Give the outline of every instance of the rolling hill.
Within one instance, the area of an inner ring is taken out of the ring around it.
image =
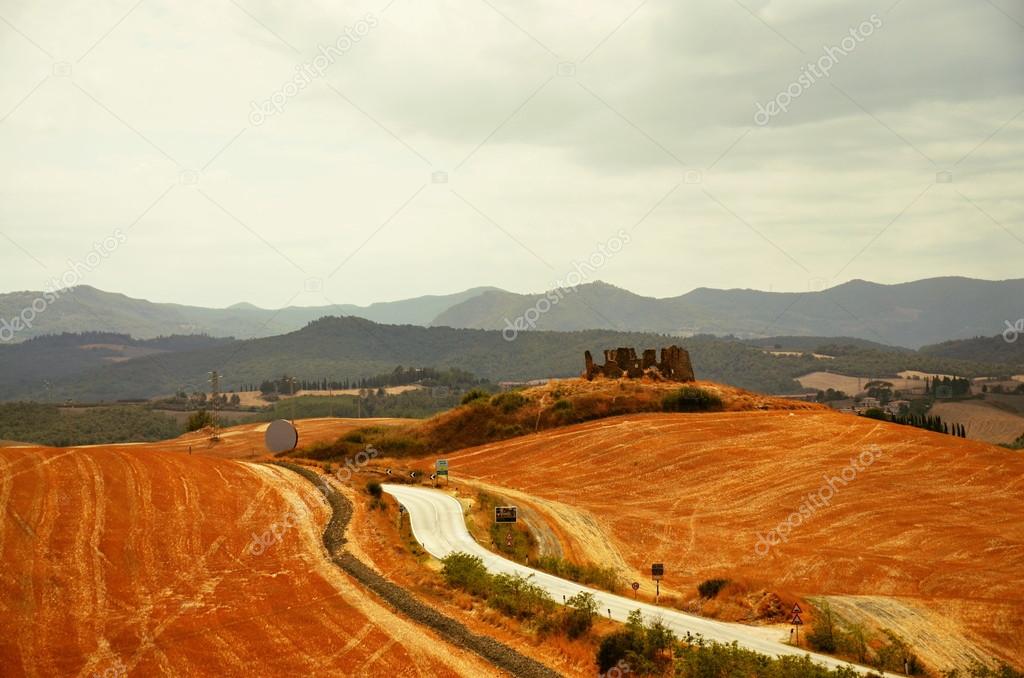
[[[76,449],[0,448],[0,604],[0,664],[4,676],[174,676],[385,675],[498,676],[494,667],[400,615],[335,566],[324,551],[322,532],[330,513],[320,493],[307,481],[285,469],[162,450],[159,445]]]
[[[144,357],[183,351],[192,351],[231,344],[234,340],[213,338],[201,335],[171,336],[145,340],[136,339],[127,335],[107,332],[87,332],[42,336],[19,343],[0,346],[0,400],[14,399],[27,392],[49,391],[48,383],[99,369],[103,367]]]
[[[823,369],[823,362],[808,355],[772,355],[769,351],[732,339],[701,335],[683,339],[657,334],[590,330],[571,332],[523,332],[512,342],[500,331],[378,324],[358,317],[327,317],[289,334],[248,340],[224,341],[191,350],[158,352],[127,360],[107,363],[43,382],[46,377],[22,378],[19,387],[13,385],[0,392],[0,399],[99,401],[150,398],[185,391],[206,390],[209,371],[217,370],[222,376],[222,391],[239,390],[242,384],[254,384],[286,374],[304,379],[354,379],[388,373],[398,366],[458,368],[490,381],[519,381],[579,375],[585,349],[600,357],[602,349],[621,346],[656,347],[677,343],[689,350],[698,377],[766,393],[800,393],[795,377]],[[909,369],[969,376],[1012,373],[1013,367],[926,356],[912,351],[853,348],[827,362],[827,369],[841,374],[883,376]],[[8,353],[8,363],[15,363],[20,352],[48,346],[49,338],[25,344],[0,347],[0,364]],[[18,369],[30,371],[38,361],[28,361]]]
[[[889,628],[903,636],[936,668],[945,669],[990,654],[1018,664],[1024,652],[1020,623],[1024,610],[1024,519],[1018,507],[1024,502],[1024,455],[990,445],[818,409],[799,411],[759,411],[686,414],[633,414],[550,430],[447,454],[453,483],[471,483],[541,511],[568,541],[564,548],[583,560],[617,567],[625,580],[641,581],[647,592],[651,562],[664,562],[666,570],[662,591],[678,598],[709,578],[722,577],[738,582],[749,591],[765,590],[828,601],[851,620],[867,620],[869,629]],[[425,469],[434,462],[430,456],[420,461]],[[834,475],[833,492],[824,493]]]
[[[922,347],[921,352],[928,355],[939,357],[1009,364],[1021,366],[1024,372],[1024,332],[1019,338],[1015,338],[1013,334],[1007,334],[1014,341],[1009,341],[1002,335],[987,337],[975,337],[967,339],[953,340]]]

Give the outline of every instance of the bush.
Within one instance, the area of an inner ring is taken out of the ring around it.
[[[1024,678],[1024,672],[1017,671],[1005,663],[1001,663],[998,667],[992,668],[981,663],[975,662],[966,672],[962,672],[958,669],[947,671],[943,673],[943,678]]]
[[[721,578],[714,578],[701,582],[698,586],[698,591],[701,597],[707,599],[714,599],[719,593],[729,582],[729,580]]]
[[[461,399],[461,405],[466,405],[478,400],[490,398],[490,394],[483,390],[474,388],[467,392]]]
[[[474,595],[483,595],[488,593],[490,589],[490,576],[487,572],[480,558],[463,552],[448,554],[442,561],[442,569],[441,574],[448,585],[461,588]]]
[[[189,416],[186,429],[190,433],[204,428],[208,426],[216,426],[216,420],[212,413],[204,409],[201,409]]]
[[[602,639],[599,645],[596,658],[599,673],[605,674],[616,666],[627,667],[623,672],[633,675],[664,674],[671,661],[671,650],[676,646],[676,639],[672,631],[657,621],[649,625],[645,624],[640,610],[635,610],[629,614],[624,630],[609,635]],[[716,676],[735,675],[726,673],[710,672],[699,675]]]
[[[568,400],[563,398],[559,398],[553,405],[552,409],[556,411],[565,410],[572,410],[572,403]]]
[[[369,481],[366,485],[366,490],[374,499],[381,500],[383,492],[382,487],[380,483],[376,481]]]
[[[499,409],[505,414],[509,414],[517,410],[523,406],[528,402],[526,398],[518,392],[510,391],[493,396],[490,400],[491,405]]]
[[[598,611],[598,603],[592,594],[585,592],[581,592],[568,599],[566,603],[565,628],[567,634],[570,639],[578,638],[588,632],[591,628]]]
[[[490,577],[490,590],[487,596],[487,604],[492,607],[510,616],[522,619],[533,618],[544,614],[554,609],[555,603],[546,591],[529,579],[517,574],[499,574]]]
[[[723,403],[719,396],[705,389],[693,386],[685,386],[667,395],[662,399],[662,410],[669,412],[693,412],[719,410],[723,409]]]
[[[837,627],[830,605],[826,601],[815,616],[811,631],[807,634],[806,639],[811,648],[826,653],[834,653],[841,641],[842,632]]]
[[[617,592],[621,586],[619,574],[615,568],[588,564],[579,565],[565,559],[553,556],[541,556],[533,563],[536,568],[575,582],[596,587],[612,592]]]

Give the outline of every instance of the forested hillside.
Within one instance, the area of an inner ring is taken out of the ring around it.
[[[602,349],[628,345],[640,349],[678,343],[689,350],[698,377],[767,393],[795,393],[801,390],[793,378],[822,368],[846,374],[879,377],[910,369],[974,376],[1011,368],[930,356],[910,351],[851,347],[835,360],[820,361],[808,356],[778,356],[730,338],[699,336],[681,339],[664,335],[593,330],[574,332],[523,332],[510,342],[500,332],[406,325],[381,325],[356,317],[332,318],[318,320],[299,331],[275,337],[226,343],[190,351],[155,354],[91,369],[69,377],[54,379],[48,389],[42,383],[6,396],[10,399],[110,400],[153,397],[183,391],[208,390],[208,373],[215,370],[221,375],[222,392],[286,375],[306,380],[348,381],[390,372],[398,365],[429,365],[438,369],[459,368],[489,381],[522,380],[575,376],[582,372],[585,349],[600,357]]]

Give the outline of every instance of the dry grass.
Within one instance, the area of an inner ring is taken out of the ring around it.
[[[429,453],[443,453],[578,423],[627,414],[663,411],[662,400],[685,385],[678,382],[655,381],[650,379],[628,380],[598,378],[591,381],[580,379],[553,380],[542,386],[481,398],[423,421],[383,429],[369,428],[353,431],[349,437],[300,454],[322,459],[351,457],[369,443],[389,457],[414,457]],[[763,395],[712,382],[696,381],[685,386],[705,391],[722,402],[724,411],[777,410],[822,410],[820,405]]]

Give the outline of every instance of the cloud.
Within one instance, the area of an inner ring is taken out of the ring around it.
[[[1009,4],[908,0],[875,8],[852,2],[764,1],[670,3],[458,1],[294,5],[263,0],[239,0],[201,8],[158,0],[103,6],[58,1],[0,7],[0,62],[8,76],[0,87],[0,229],[54,272],[115,227],[133,226],[127,243],[86,283],[153,299],[225,305],[244,299],[267,307],[287,302],[309,276],[329,277],[324,291],[332,301],[358,303],[492,284],[516,290],[544,289],[615,231],[644,219],[638,239],[600,275],[614,284],[661,297],[702,286],[806,289],[809,277],[892,281],[951,274],[998,278],[1018,276],[1024,226],[1020,193],[1024,136],[1024,42],[1020,41],[1024,12]],[[250,122],[251,103],[265,101],[351,25],[370,14],[379,23],[261,126]],[[771,100],[875,12],[882,25],[764,127],[753,123],[757,106]],[[9,288],[39,288],[49,272],[12,246],[0,254]],[[952,171],[953,183],[935,183],[939,171]],[[295,303],[326,303],[303,292]]]

